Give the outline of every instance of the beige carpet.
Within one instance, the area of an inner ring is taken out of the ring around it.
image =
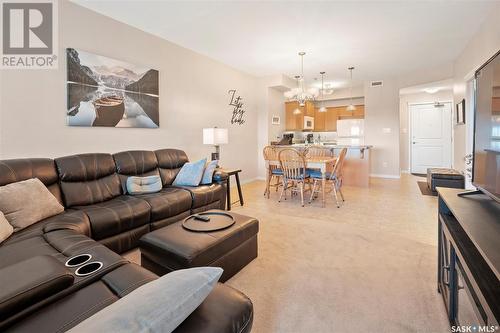
[[[271,199],[265,199],[262,194],[264,182],[255,182],[244,186],[245,207],[235,207],[235,211],[257,217],[260,221],[259,246],[259,257],[226,283],[248,294],[253,301],[255,312],[253,332],[449,332],[443,302],[436,290],[437,230],[436,214],[437,204],[435,197],[422,196],[413,176],[405,176],[400,180],[373,179],[370,189],[345,188],[346,204],[338,210],[329,197],[326,208],[321,208],[318,201],[301,208],[297,198],[277,204],[277,194],[273,193]]]

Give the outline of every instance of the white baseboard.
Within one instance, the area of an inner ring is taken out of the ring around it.
[[[410,174],[410,170],[401,170],[400,172],[403,174]]]
[[[243,185],[259,180],[265,180],[265,178],[255,177],[257,178],[254,178],[243,180],[240,181],[240,184]],[[233,177],[230,182],[231,185],[229,186],[232,188],[237,186],[236,182]]]
[[[370,174],[370,177],[376,178],[380,178],[395,179],[400,179],[400,175],[383,174]]]

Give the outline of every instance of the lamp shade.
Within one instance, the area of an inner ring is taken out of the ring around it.
[[[210,145],[214,145],[227,144],[228,142],[228,129],[213,127],[215,128],[204,128],[203,131],[203,144]]]

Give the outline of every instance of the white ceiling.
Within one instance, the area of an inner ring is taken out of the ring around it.
[[[375,80],[443,65],[454,60],[477,30],[494,4],[490,2],[475,1],[465,2],[446,1],[364,2],[317,2],[309,1],[287,2],[171,1],[139,1],[73,0],[77,3],[118,20],[257,76],[262,76],[283,73],[293,77],[299,71],[299,51],[307,52],[305,59],[306,79],[310,84],[322,69],[327,72],[326,81],[338,86],[345,86],[348,75],[347,66],[356,65],[354,76],[356,80]]]

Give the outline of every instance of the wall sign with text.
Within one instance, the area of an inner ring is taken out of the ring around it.
[[[243,104],[241,96],[237,96],[236,93],[236,89],[233,89],[228,91],[230,98],[229,106],[233,107],[232,113],[231,124],[235,124],[242,125],[246,122],[243,118],[245,113],[245,111],[243,108],[244,102]]]

